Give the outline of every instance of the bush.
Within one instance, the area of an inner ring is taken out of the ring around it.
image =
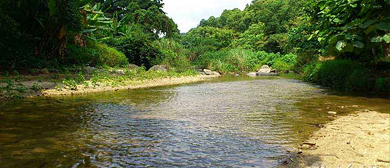
[[[64,63],[76,65],[80,65],[101,66],[120,67],[124,67],[129,64],[128,63],[126,56],[122,53],[113,48],[106,46],[108,45],[102,44],[88,44],[88,47],[82,47],[75,45],[69,45],[68,48],[67,53],[67,57]]]
[[[142,65],[146,67],[146,68],[150,68],[152,65],[151,61],[155,59],[161,54],[158,50],[158,49],[152,46],[152,41],[147,37],[145,37],[141,35],[137,36],[126,36],[117,38],[113,38],[109,41],[107,43],[111,46],[115,47],[118,50],[124,53],[128,59],[129,62],[138,65]]]
[[[281,71],[286,71],[294,69],[295,64],[296,66],[297,60],[297,56],[291,53],[289,54],[288,54],[276,59],[274,62],[274,64],[272,66],[273,68],[278,70]]]
[[[390,91],[390,77],[385,77],[387,78],[380,78],[376,79],[375,86],[375,90],[378,91]]]
[[[97,49],[97,55],[98,53],[97,60],[98,64],[102,65],[100,66],[107,65],[111,67],[126,67],[124,66],[128,65],[128,60],[126,56],[121,52],[104,44],[95,44],[95,48]]]
[[[321,85],[338,89],[343,90],[372,90],[372,82],[369,81],[370,75],[367,68],[357,62],[348,60],[333,60],[331,61],[319,62],[310,64],[304,67],[303,75],[303,79],[306,81],[316,83]]]
[[[225,49],[220,51],[214,52],[207,52],[198,58],[195,63],[203,68],[207,68],[211,69],[216,70],[223,73],[232,72],[245,72],[252,71],[258,69],[263,65],[268,65],[278,70],[285,71],[293,69],[296,62],[296,55],[291,54],[285,55],[281,55],[278,53],[268,53],[263,51],[255,52],[255,51],[238,48],[234,49]]]
[[[183,72],[189,69],[191,65],[189,59],[185,56],[187,55],[187,51],[185,50],[181,44],[172,40],[164,39],[160,39],[159,41],[155,41],[153,45],[157,48],[158,48],[161,54],[151,63],[156,64],[154,65],[161,64],[165,65],[170,69],[174,69],[179,72]]]

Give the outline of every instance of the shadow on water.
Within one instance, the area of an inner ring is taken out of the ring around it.
[[[319,125],[331,121],[327,111],[335,111],[343,115],[362,109],[376,110],[380,112],[390,112],[390,103],[388,99],[333,94],[323,89],[292,79],[281,77],[252,78],[242,77],[226,77],[207,82],[187,85],[102,93],[51,99],[38,98],[5,103],[2,104],[0,114],[0,167],[130,167],[192,167],[271,167],[277,165],[279,160],[287,155],[286,149],[295,146],[307,138],[312,132],[317,130]]]

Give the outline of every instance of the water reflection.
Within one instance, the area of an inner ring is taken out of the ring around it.
[[[350,113],[358,108],[367,108],[389,113],[390,103],[385,99],[356,97],[328,94],[319,88],[296,80],[275,77],[271,78],[223,78],[218,81],[174,87],[168,87],[104,93],[82,96],[52,99],[33,99],[3,104],[0,113],[0,167],[149,167],[267,167],[277,165],[278,159],[286,155],[286,148],[295,145],[305,139],[309,133],[318,129],[318,124],[329,122],[327,111],[336,111],[342,114]]]

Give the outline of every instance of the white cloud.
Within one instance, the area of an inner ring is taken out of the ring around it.
[[[218,16],[226,9],[231,9],[238,8],[243,10],[247,4],[251,3],[252,0],[163,0],[163,3],[165,3],[164,10],[170,18],[171,17],[178,24],[180,31],[184,33],[197,26],[202,19],[207,19],[211,16]]]

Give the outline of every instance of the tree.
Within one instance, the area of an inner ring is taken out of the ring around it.
[[[312,15],[314,24],[318,24],[318,39],[325,48],[324,54],[329,55],[335,55],[341,57],[348,57],[358,59],[372,59],[372,57],[380,55],[389,57],[390,55],[389,45],[390,41],[390,1],[386,0],[350,0],[346,1],[332,0],[310,0],[311,4],[314,10],[313,10]]]
[[[253,24],[243,33],[241,35],[237,42],[237,43],[245,48],[249,49],[253,49],[259,51],[264,49],[265,41],[264,40],[265,36],[264,34],[265,24],[263,23],[259,23],[257,24]]]
[[[67,35],[80,32],[82,28],[80,8],[87,1],[83,0],[67,1],[69,0],[39,0],[35,1],[15,0],[4,0],[0,2],[0,12],[4,19],[4,23],[2,18],[2,28],[6,22],[10,24],[10,30],[13,34],[8,34],[6,29],[1,31],[0,34],[6,36],[7,42],[8,44],[2,46],[1,51],[6,50],[2,47],[6,47],[8,52],[2,53],[1,60],[4,60],[8,66],[15,67],[16,65],[21,66],[28,66],[32,64],[33,60],[51,59],[52,60],[64,58],[66,47]]]
[[[108,17],[114,18],[117,20],[122,20],[128,23],[137,24],[143,25],[145,33],[150,33],[154,34],[156,39],[162,34],[166,35],[168,37],[172,37],[179,33],[176,23],[170,18],[166,14],[162,9],[164,5],[161,0],[114,0],[110,1],[102,0],[95,0],[95,3],[101,3],[104,11]]]

